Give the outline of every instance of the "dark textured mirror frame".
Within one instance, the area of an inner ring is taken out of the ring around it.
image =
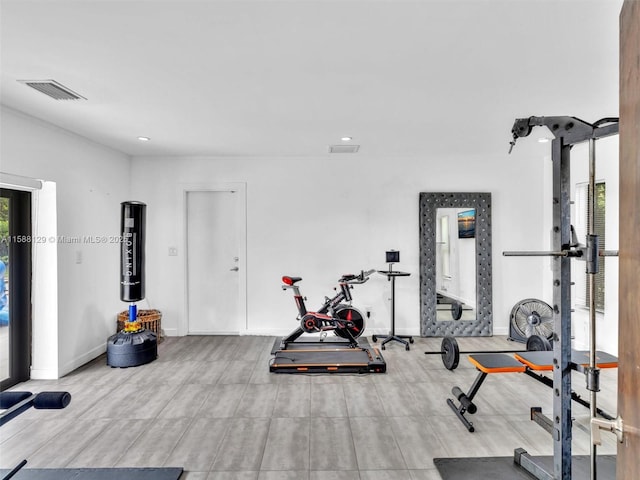
[[[492,305],[491,206],[491,193],[428,193],[420,193],[419,203],[420,267],[420,328],[421,336],[431,336],[440,337],[448,335],[459,336],[489,336],[493,335]],[[476,208],[476,305],[477,316],[475,321],[467,320],[436,321],[436,216],[438,208]]]

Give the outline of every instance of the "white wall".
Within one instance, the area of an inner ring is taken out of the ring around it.
[[[280,279],[283,274],[303,276],[302,291],[309,299],[308,305],[314,309],[331,290],[340,274],[372,268],[385,269],[384,252],[392,248],[401,251],[401,263],[395,267],[412,275],[396,281],[396,330],[400,333],[419,334],[419,274],[418,201],[420,192],[454,191],[492,192],[494,334],[506,334],[511,308],[519,299],[542,296],[543,285],[541,269],[525,270],[522,259],[501,257],[504,250],[547,248],[540,233],[543,223],[543,212],[540,207],[543,190],[543,171],[539,160],[544,150],[534,142],[528,147],[522,146],[518,157],[508,156],[505,149],[492,157],[376,158],[362,154],[329,156],[314,158],[159,158],[134,157],[132,164],[132,185],[138,200],[148,203],[147,270],[147,297],[152,307],[163,311],[163,327],[168,334],[176,334],[184,309],[184,282],[183,213],[179,210],[182,184],[244,182],[247,186],[247,328],[242,333],[286,333],[295,328],[295,308],[290,292],[281,291]],[[389,285],[385,277],[378,276],[354,290],[354,305],[370,307],[372,313],[367,333],[385,333],[389,327]],[[178,256],[167,256],[170,246],[179,246]]]
[[[494,156],[418,158],[378,158],[363,154],[300,158],[254,158],[172,157],[163,158],[129,157],[33,118],[2,107],[0,171],[55,182],[57,198],[57,234],[64,237],[107,236],[118,234],[121,201],[136,200],[147,202],[147,300],[140,306],[157,308],[163,311],[163,327],[168,334],[177,334],[185,310],[184,223],[181,199],[183,185],[245,182],[247,195],[247,324],[242,334],[284,334],[295,328],[295,308],[289,291],[282,292],[279,281],[283,274],[303,276],[302,289],[313,308],[330,292],[341,274],[371,268],[385,269],[384,252],[391,249],[401,250],[401,263],[395,267],[412,274],[397,281],[396,326],[399,333],[419,334],[420,309],[418,254],[418,193],[431,191],[492,192],[494,334],[507,334],[510,310],[517,301],[533,296],[550,302],[550,261],[544,258],[502,257],[504,250],[548,250],[551,224],[550,169],[547,146],[530,139],[520,140],[513,156],[498,151]],[[58,260],[57,365],[49,365],[38,373],[44,377],[61,376],[104,352],[107,337],[114,331],[115,314],[126,307],[119,299],[118,282],[119,251],[116,244],[56,243]],[[354,304],[372,311],[366,333],[385,333],[389,327],[389,284],[383,276],[377,276],[354,290]],[[615,353],[617,333],[617,263],[613,258],[607,267],[607,311],[599,317],[598,348]],[[617,221],[617,140],[603,140],[599,146],[598,179],[606,179],[608,217]],[[575,312],[574,323],[575,346],[586,346],[584,312]],[[587,163],[576,160],[572,166],[572,183],[584,181]],[[607,222],[608,248],[617,249],[617,222]],[[587,154],[580,145],[574,149],[573,159]],[[169,247],[178,247],[178,256],[167,256]]]
[[[57,198],[57,235],[69,238],[73,237],[118,235],[121,202],[129,199],[130,158],[125,155],[89,141],[76,135],[2,106],[0,159],[0,170],[7,173],[55,182]],[[69,372],[105,351],[107,337],[115,332],[115,315],[126,307],[119,299],[119,249],[116,243],[99,244],[93,243],[69,243],[57,242],[58,292],[58,364],[38,368],[36,375],[55,378]],[[42,336],[34,330],[34,341]],[[56,319],[54,314],[47,321]]]
[[[431,191],[492,192],[494,334],[507,334],[510,308],[523,298],[534,297],[550,301],[550,272],[548,259],[503,257],[504,250],[543,250],[549,248],[550,212],[548,145],[537,144],[533,139],[520,140],[512,157],[501,151],[491,156],[458,156],[379,158],[363,154],[300,158],[249,158],[179,157],[163,158],[129,157],[43,122],[3,107],[1,124],[0,171],[55,182],[57,193],[57,235],[71,237],[118,235],[121,201],[136,200],[147,202],[147,305],[163,311],[163,327],[168,334],[176,334],[184,312],[184,220],[180,201],[183,185],[241,182],[247,184],[247,325],[241,334],[284,334],[295,328],[295,308],[289,292],[279,289],[282,274],[303,276],[302,290],[314,308],[331,290],[340,274],[371,268],[385,269],[384,252],[392,248],[402,251],[398,268],[413,274],[397,281],[396,327],[399,333],[419,334],[418,193]],[[106,338],[114,331],[115,314],[126,307],[119,301],[118,280],[119,251],[116,244],[58,244],[58,364],[51,367],[50,374],[63,375],[105,351]],[[354,304],[372,310],[366,333],[385,333],[389,327],[389,284],[383,276],[374,276],[370,282],[354,289]],[[609,216],[617,219],[617,145],[603,143],[598,178],[607,180]],[[617,331],[617,288],[607,289],[607,312],[599,321],[599,348],[615,353]],[[578,348],[584,343],[584,320],[576,318],[573,325]],[[608,248],[617,248],[617,224],[607,222]],[[607,265],[607,277],[617,286],[615,259]],[[576,166],[571,176],[574,184],[583,173]],[[167,256],[169,247],[178,246],[178,256]]]

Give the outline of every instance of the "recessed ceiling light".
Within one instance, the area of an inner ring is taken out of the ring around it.
[[[349,136],[345,136],[340,138],[342,139],[340,140],[347,142],[347,141],[351,141],[352,139],[353,138]]]
[[[541,143],[548,143],[551,139],[546,137],[542,137],[538,139],[538,142]]]
[[[138,136],[140,137],[137,137],[139,141],[145,142],[150,141],[150,138],[148,137],[142,136]]]

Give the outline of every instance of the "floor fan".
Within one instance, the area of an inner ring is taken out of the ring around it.
[[[519,301],[513,308],[510,315],[510,327],[509,340],[526,343],[529,338],[535,335],[545,338],[551,341],[553,334],[553,311],[551,306],[539,299],[530,298]]]

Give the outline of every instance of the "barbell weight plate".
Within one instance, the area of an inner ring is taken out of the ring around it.
[[[549,340],[543,336],[537,335],[532,335],[527,339],[526,346],[527,351],[548,351],[552,350],[552,346]]]
[[[451,305],[451,314],[453,319],[457,321],[461,318],[463,311],[462,305],[460,302],[454,301]]]
[[[460,357],[460,352],[459,347],[455,338],[450,336],[445,336],[442,341],[441,348],[441,356],[444,366],[449,370],[455,370],[458,365]]]

